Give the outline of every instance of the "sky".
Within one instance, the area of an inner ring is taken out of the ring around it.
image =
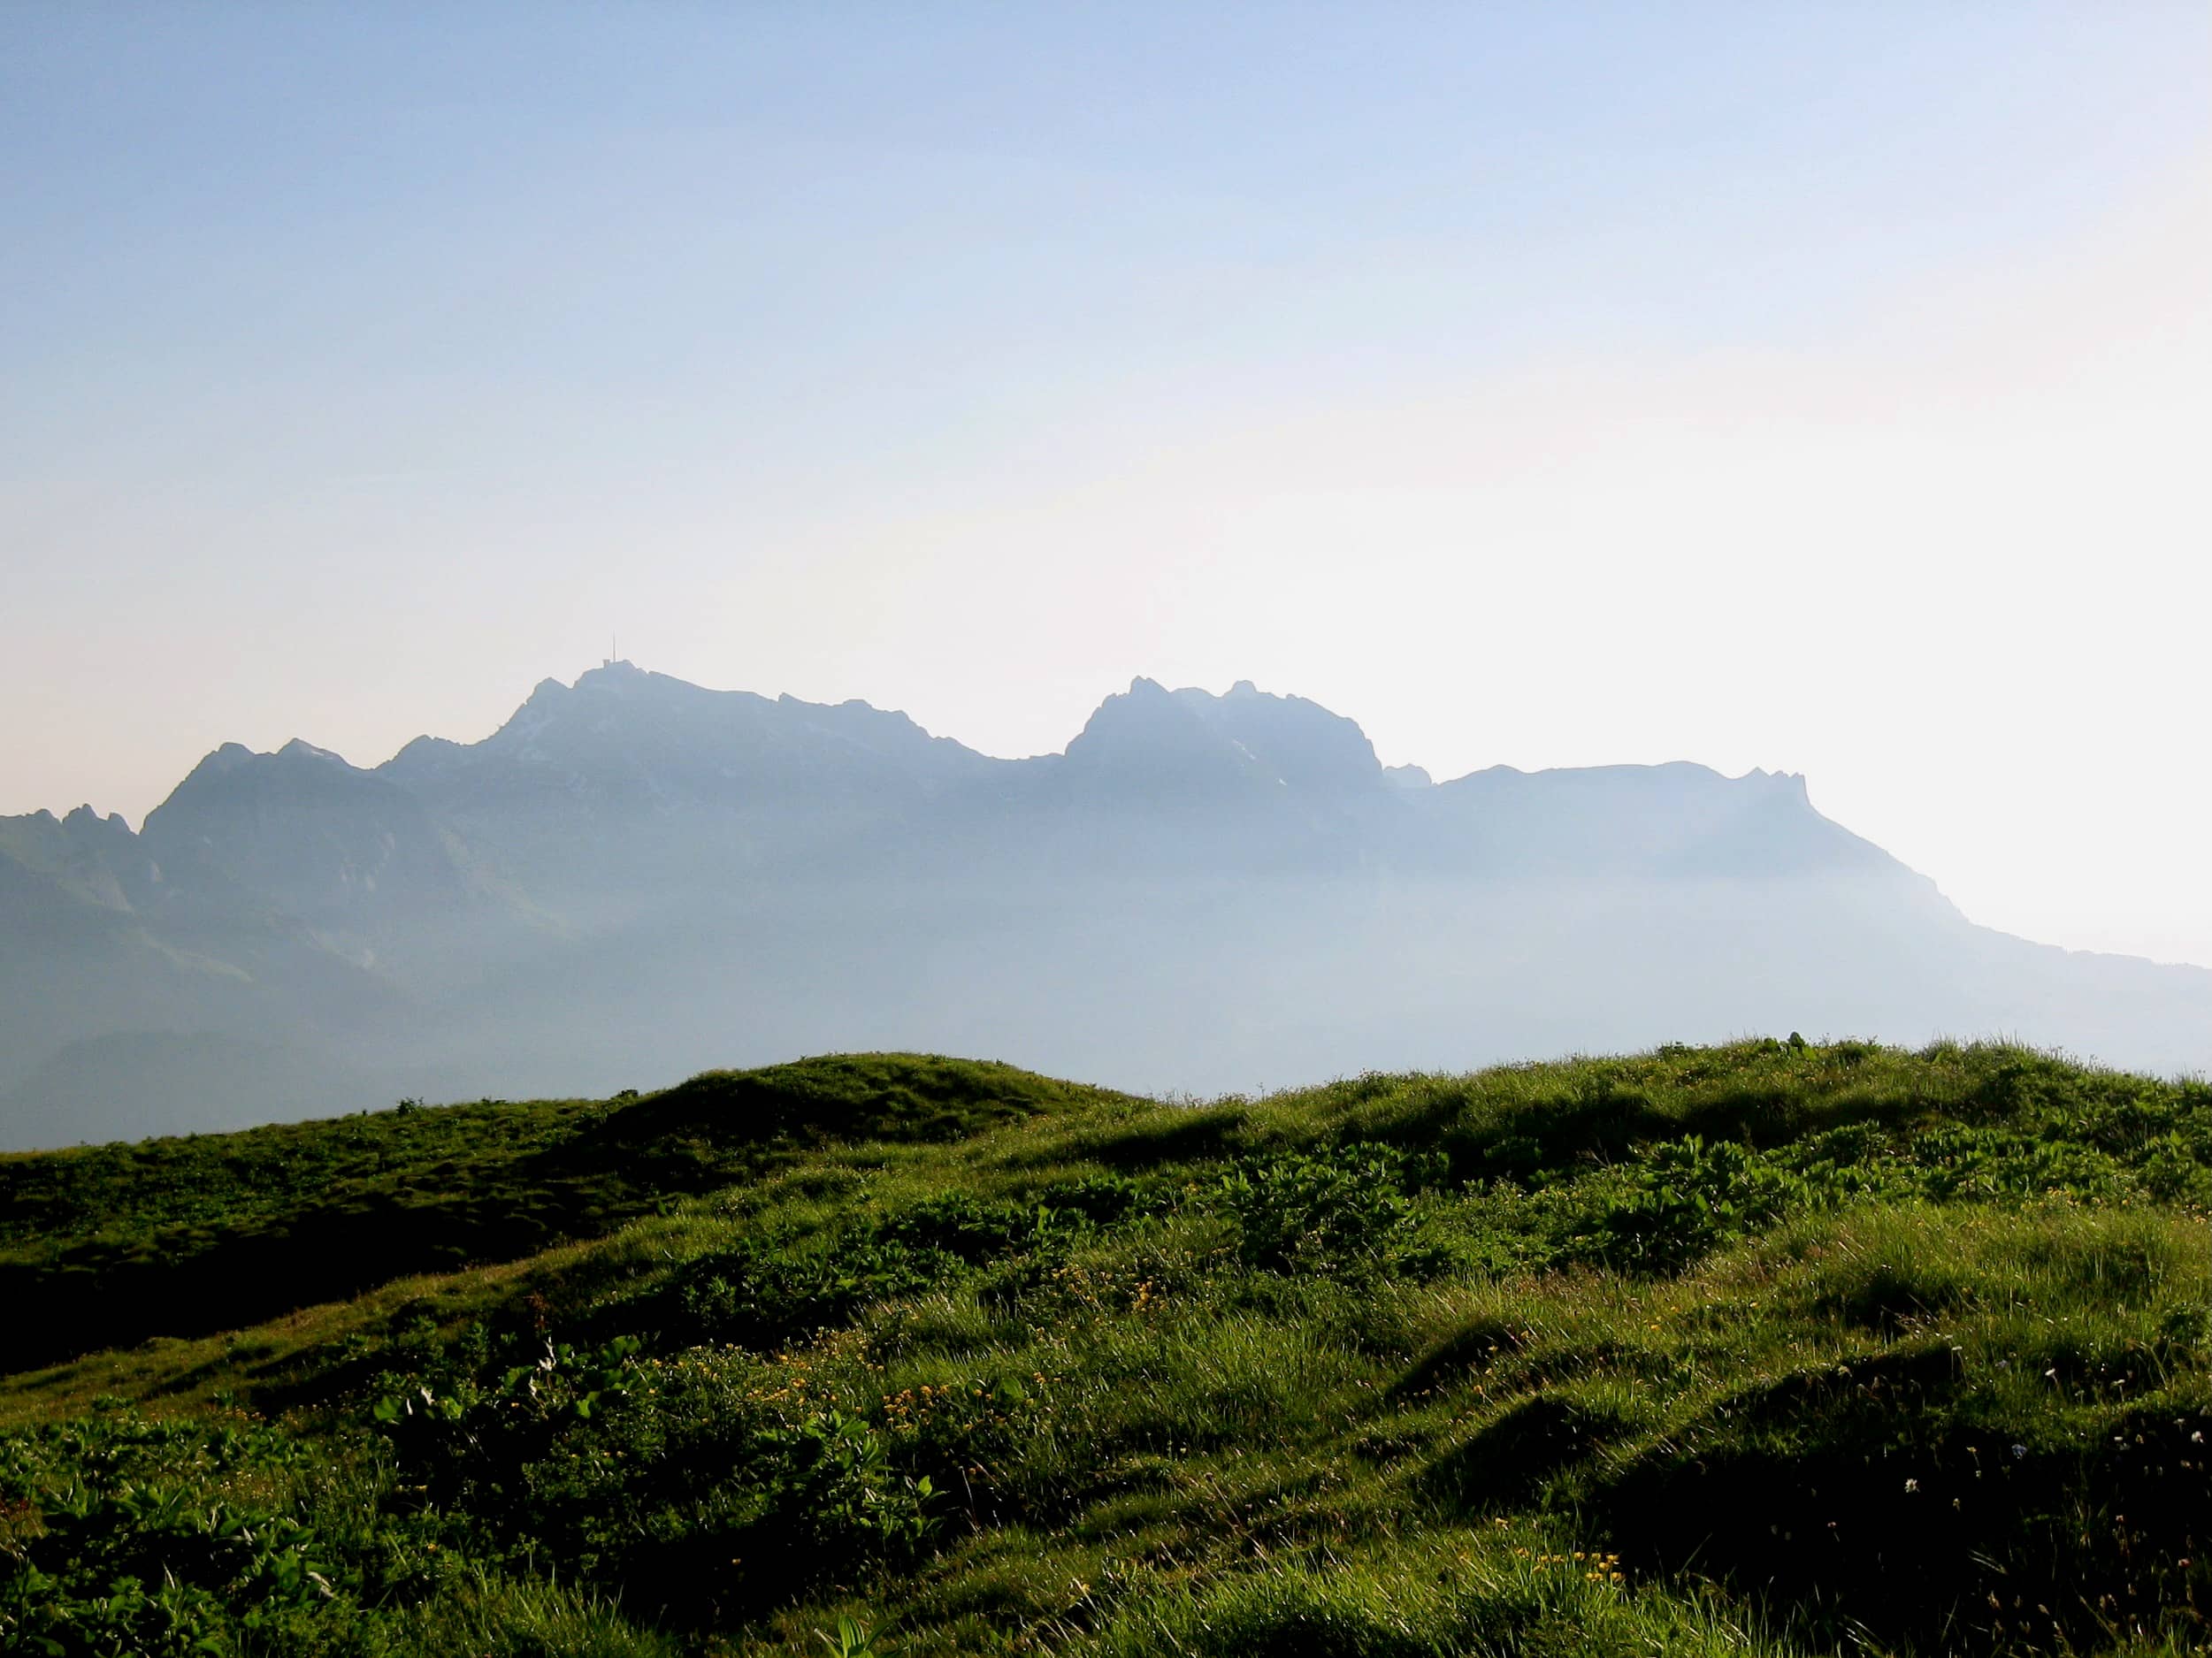
[[[88,804],[138,820],[210,748],[304,738],[373,765],[416,735],[485,736],[545,676],[571,679],[608,652],[700,684],[892,707],[991,753],[1051,752],[1129,678],[1300,692],[1359,720],[1384,758],[1435,772],[1676,760],[1806,773],[1816,805],[1930,875],[1972,919],[2047,942],[2212,965],[2206,645],[2212,560],[2212,8],[2190,3],[1399,6],[146,6],[17,0],[0,27],[0,813]]]

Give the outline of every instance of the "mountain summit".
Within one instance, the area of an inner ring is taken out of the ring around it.
[[[2045,950],[1969,926],[1923,877],[1818,813],[1795,775],[1726,776],[1691,764],[1477,773],[1438,783],[1415,768],[1384,768],[1351,718],[1242,680],[1221,695],[1140,678],[1104,700],[1061,754],[998,760],[874,707],[710,690],[615,661],[568,684],[544,681],[493,736],[469,745],[425,736],[370,768],[301,738],[268,755],[222,745],[134,833],[87,810],[0,821],[0,1139],[22,1144],[334,1110],[391,1096],[612,1087],[723,1064],[857,1046],[969,1050],[1140,1088],[1215,1089],[1376,1066],[1441,1066],[1796,1027],[1902,1039],[1996,1030],[2155,1069],[2212,1062],[2212,974]]]
[[[1148,797],[1194,797],[1282,791],[1311,797],[1349,796],[1376,789],[1382,771],[1368,740],[1356,723],[1304,699],[1265,694],[1246,679],[1219,698],[1198,688],[1172,691],[1140,676],[1126,692],[1108,697],[1066,750],[1067,768],[1105,789]]]
[[[768,791],[850,793],[877,786],[926,783],[984,768],[991,762],[955,742],[931,737],[903,714],[880,711],[857,699],[831,707],[740,691],[713,691],[618,661],[584,674],[571,687],[544,680],[509,720],[486,740],[469,746],[423,737],[379,769],[379,775],[430,799],[473,806],[505,792],[544,800],[554,795],[616,809],[664,810],[678,806],[739,804]]]

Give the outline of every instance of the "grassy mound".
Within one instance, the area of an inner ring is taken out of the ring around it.
[[[0,1333],[0,1366],[13,1371],[161,1334],[188,1336],[237,1327],[416,1274],[526,1257],[562,1242],[598,1236],[684,1197],[757,1177],[800,1146],[838,1138],[947,1140],[1051,1108],[1083,1092],[1011,1067],[910,1056],[860,1055],[735,1073],[711,1073],[649,1098],[417,1107],[323,1122],[0,1158],[0,1302],[17,1312]]]
[[[2126,1653],[2196,1650],[2212,1585],[2211,1088],[2089,1071],[2017,1048],[1940,1046],[1920,1053],[1792,1040],[1441,1076],[1372,1076],[1266,1099],[1171,1107],[970,1062],[877,1054],[708,1076],[647,1100],[466,1106],[0,1161],[0,1287],[11,1292],[0,1430],[0,1651],[602,1654],[862,1651],[1133,1654]]]

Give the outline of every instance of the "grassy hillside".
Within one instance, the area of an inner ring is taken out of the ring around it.
[[[861,1056],[742,1073],[711,1073],[646,1101],[493,1102],[424,1111],[417,1105],[328,1121],[30,1155],[0,1154],[0,1303],[17,1313],[0,1332],[0,1368],[13,1370],[158,1334],[197,1334],[235,1327],[411,1274],[524,1257],[563,1241],[602,1236],[639,1215],[668,1210],[677,1199],[753,1180],[799,1148],[828,1139],[953,1137],[1089,1094],[1004,1066]]]
[[[959,1060],[868,1055],[706,1077],[647,1099],[423,1108],[239,1134],[0,1160],[0,1652],[597,1654],[818,1652],[1297,1654],[2194,1652],[2212,1597],[2211,1088],[2092,1072],[2002,1046],[1899,1051],[1792,1041],[1431,1077],[1372,1076],[1282,1096],[1178,1108]]]

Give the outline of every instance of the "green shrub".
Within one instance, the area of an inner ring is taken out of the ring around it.
[[[1297,1150],[1238,1161],[1219,1178],[1215,1195],[1223,1211],[1236,1224],[1240,1258],[1263,1271],[1351,1280],[1389,1272],[1418,1272],[1435,1270],[1443,1258],[1422,1237],[1414,1191],[1442,1178],[1447,1166],[1441,1155],[1412,1153],[1388,1144],[1359,1142],[1317,1152]]]

